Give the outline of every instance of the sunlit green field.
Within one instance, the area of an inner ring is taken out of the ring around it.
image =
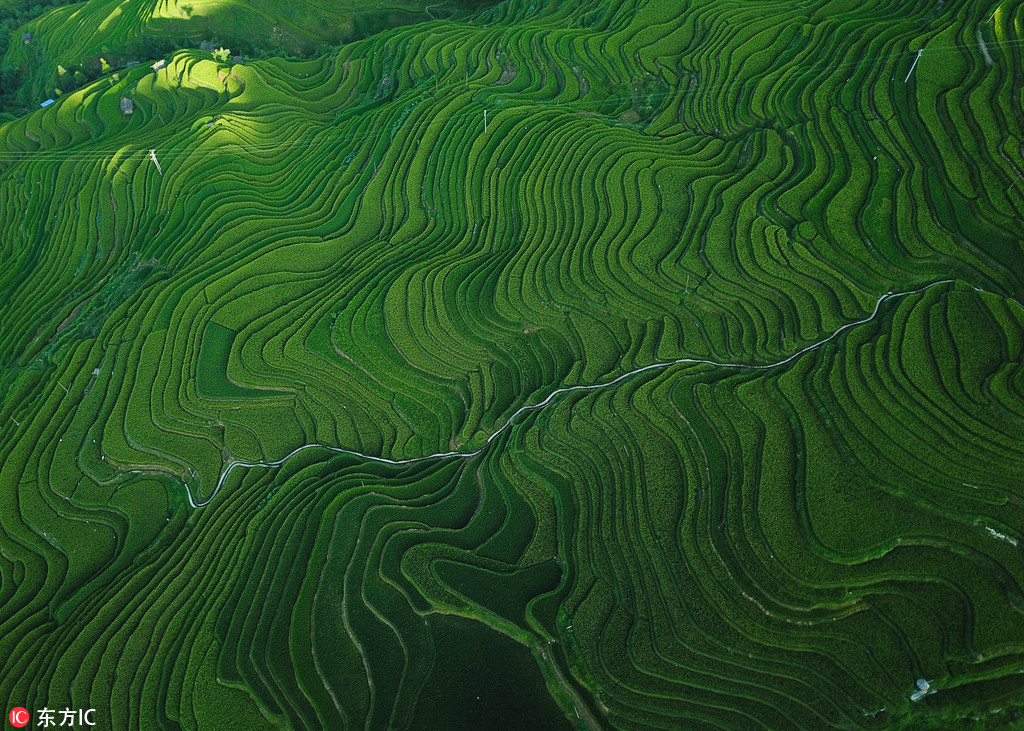
[[[1015,728],[1024,722],[1024,56],[1024,3],[674,0],[465,3],[241,0],[91,0],[46,11],[15,32],[2,63],[14,115],[0,122],[0,695],[8,708],[95,708],[99,729],[632,729]]]

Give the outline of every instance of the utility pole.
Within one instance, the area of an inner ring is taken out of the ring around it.
[[[922,54],[924,49],[922,47],[917,53],[917,55],[905,79],[905,83],[907,83],[917,64]]]
[[[485,132],[486,135],[488,127],[487,118],[487,111],[488,110],[484,109],[483,113]]]
[[[162,169],[157,159],[155,149],[150,149],[149,153],[152,161],[156,166],[159,172],[162,176]]]

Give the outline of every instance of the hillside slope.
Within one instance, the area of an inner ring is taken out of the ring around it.
[[[528,728],[881,728],[1017,722],[1024,679],[1024,443],[1024,311],[1021,4],[814,0],[806,3],[658,0],[550,3],[510,0],[470,15],[390,28],[307,59],[222,60],[201,49],[177,49],[156,72],[149,57],[0,127],[0,699],[29,708],[93,708],[109,728],[486,728],[504,718]],[[47,50],[48,63],[95,48],[97,35],[71,33]],[[75,12],[109,14],[109,2],[90,0]]]

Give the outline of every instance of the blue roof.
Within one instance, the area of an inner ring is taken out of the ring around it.
[[[54,99],[50,98],[41,103],[40,106],[45,108],[55,103]]]

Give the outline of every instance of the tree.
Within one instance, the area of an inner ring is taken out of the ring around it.
[[[63,66],[58,64],[57,66],[58,82],[58,88],[62,91],[68,91],[74,88],[73,78]]]

